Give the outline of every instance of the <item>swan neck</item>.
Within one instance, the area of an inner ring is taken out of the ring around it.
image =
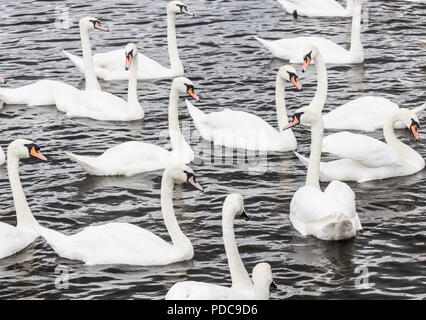
[[[128,84],[128,104],[132,106],[140,107],[140,105],[137,93],[137,86],[138,66],[138,54],[136,54],[134,58],[130,67],[129,81]]]
[[[85,76],[86,90],[101,90],[99,83],[95,74],[93,59],[89,36],[89,31],[83,27],[80,27],[80,34],[82,46],[83,56],[84,74]]]
[[[324,126],[322,117],[320,116],[318,120],[311,124],[311,143],[309,164],[307,169],[306,186],[310,186],[316,188],[320,190],[319,177],[320,169],[320,165],[322,146]]]
[[[354,9],[354,13],[352,18],[351,37],[351,41],[350,54],[354,59],[358,59],[360,63],[361,62],[363,61],[363,47],[361,39],[361,2],[360,2],[355,5]]]
[[[264,284],[254,284],[255,298],[257,300],[268,300],[270,295],[270,288]]]
[[[175,24],[176,14],[171,12],[167,12],[167,34],[168,50],[171,68],[172,72],[176,75],[184,75],[184,68],[182,63],[179,57],[176,35],[176,26]]]
[[[317,87],[315,95],[310,105],[314,109],[320,113],[321,113],[324,106],[326,102],[328,87],[328,78],[326,66],[322,55],[318,52],[314,58],[315,62],[316,69],[317,75]]]
[[[349,14],[353,13],[354,1],[355,0],[347,0],[347,5],[346,10]]]
[[[235,237],[234,230],[233,226],[235,217],[233,209],[226,206],[224,206],[222,214],[222,225],[224,245],[230,271],[232,282],[232,289],[241,290],[249,290],[252,285],[249,275],[241,259],[239,251],[237,245]]]
[[[174,246],[180,248],[184,250],[187,249],[192,250],[192,245],[190,241],[184,234],[180,228],[176,218],[173,206],[173,197],[174,183],[173,179],[166,174],[164,174],[162,179],[161,188],[161,208],[165,225],[170,236]]]
[[[276,103],[276,110],[279,129],[279,132],[283,132],[284,128],[288,123],[288,117],[286,109],[285,100],[285,81],[278,75],[277,74],[276,81],[276,87],[275,91]]]
[[[399,113],[395,113],[386,119],[383,128],[383,133],[386,143],[400,155],[404,159],[409,160],[414,153],[417,158],[417,152],[407,145],[402,142],[397,138],[395,134],[394,127],[395,123],[399,121]]]
[[[8,151],[7,166],[8,174],[11,187],[16,212],[17,220],[17,229],[31,229],[38,225],[38,224],[31,211],[28,205],[24,191],[20,180],[19,169],[19,158],[9,152]]]

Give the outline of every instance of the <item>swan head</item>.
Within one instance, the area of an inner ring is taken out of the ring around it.
[[[82,18],[79,22],[79,24],[80,28],[85,30],[88,31],[95,30],[95,29],[108,32],[109,31],[107,27],[103,26],[100,21],[96,18],[92,17],[89,16],[89,17]]]
[[[303,88],[298,79],[298,76],[296,71],[293,67],[289,65],[285,65],[280,68],[278,72],[278,76],[284,81],[288,81],[291,82],[300,92]]]
[[[396,112],[397,114],[397,118],[403,122],[413,135],[416,140],[419,140],[419,133],[420,123],[418,118],[414,111],[404,108],[402,108]]]
[[[312,125],[317,122],[321,119],[321,114],[313,109],[308,107],[303,107],[298,109],[297,109],[294,114],[291,122],[287,124],[287,126],[283,129],[285,130],[295,126],[299,124],[308,125]]]
[[[39,159],[45,161],[47,160],[45,156],[40,153],[40,147],[32,141],[24,139],[18,139],[10,143],[8,147],[8,157],[13,156],[20,158],[29,158],[31,157]]]
[[[224,202],[223,208],[228,208],[230,213],[231,212],[232,212],[234,216],[238,215],[245,220],[250,220],[249,216],[248,216],[244,206],[244,202],[243,198],[240,194],[236,193],[232,193],[227,196]],[[225,211],[228,212],[228,210]]]
[[[184,77],[178,77],[173,80],[172,86],[172,90],[176,90],[179,94],[180,95],[186,93],[190,95],[191,97],[197,101],[200,101],[200,99],[196,93],[195,92],[195,88],[193,84],[188,78]]]
[[[125,70],[129,70],[135,58],[137,58],[138,51],[137,46],[135,43],[130,43],[126,45],[125,50],[125,55],[126,59],[125,66]]]
[[[193,16],[195,15],[190,11],[189,11],[187,7],[183,2],[179,1],[171,1],[167,6],[167,12],[175,14],[185,14]]]
[[[6,84],[4,83],[6,83],[6,80],[4,78],[0,77],[0,83]]]
[[[204,188],[198,183],[194,172],[189,166],[181,164],[177,164],[179,165],[173,165],[168,167],[165,171],[163,176],[167,176],[173,179],[175,184],[182,184],[187,183],[197,190],[204,192]]]
[[[269,290],[272,289],[277,289],[277,284],[273,281],[273,277],[271,267],[268,263],[264,262],[262,263],[258,263],[254,268],[252,272],[252,280],[256,290],[267,292],[267,297],[265,297],[265,299],[269,298]]]
[[[303,64],[302,71],[303,73],[307,71],[309,67],[312,60],[313,58],[314,60],[319,53],[319,52],[318,48],[314,45],[309,45],[305,47],[303,51]]]

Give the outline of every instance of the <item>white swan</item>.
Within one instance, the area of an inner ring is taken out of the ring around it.
[[[36,82],[19,88],[9,89],[11,88],[0,89],[0,99],[4,101],[7,104],[15,104],[35,106],[48,105],[56,105],[54,93],[58,91],[67,96],[67,97],[77,95],[81,92],[76,88],[63,82],[51,80],[40,80]],[[87,17],[80,20],[79,24],[83,50],[83,54],[85,58],[84,62],[87,66],[85,74],[86,88],[89,91],[100,90],[100,86],[96,77],[93,71],[93,63],[91,57],[91,51],[89,37],[89,31],[95,29],[103,31],[107,31],[108,29],[102,25],[98,19],[91,17]]]
[[[131,176],[139,173],[153,171],[165,168],[173,162],[188,163],[194,159],[194,153],[182,134],[179,126],[178,115],[178,106],[179,96],[186,92],[198,102],[199,98],[196,94],[192,82],[188,79],[183,77],[179,77],[174,79],[172,83],[168,110],[169,132],[172,148],[172,152],[153,144],[136,141],[131,141],[120,144],[107,150],[98,157],[84,156],[68,153],[69,157],[82,166],[85,171],[92,175],[105,176],[120,175]]]
[[[297,110],[294,115],[293,120],[287,127],[292,127],[300,123],[311,125],[311,147],[310,156],[306,179],[306,184],[295,193],[290,204],[290,220],[295,229],[304,236],[310,235],[323,240],[342,240],[351,238],[355,236],[357,231],[362,229],[360,221],[356,211],[355,194],[347,184],[336,180],[332,181],[322,193],[319,182],[321,152],[324,128],[322,118],[319,112],[311,108],[304,107]],[[347,146],[351,146],[349,142]]]
[[[407,145],[398,140],[394,131],[394,124],[401,120],[412,133],[416,140],[419,140],[419,121],[415,113],[411,110],[402,108],[391,114],[386,120],[383,131],[386,143],[364,135],[347,132],[341,132],[330,135],[325,138],[323,144],[322,151],[335,155],[341,159],[328,162],[322,162],[320,166],[320,177],[321,181],[330,181],[336,179],[344,181],[356,181],[359,183],[373,180],[410,175],[418,172],[425,167],[425,162],[421,155]],[[298,154],[299,159],[306,165],[309,165],[309,160]]]
[[[141,64],[139,68],[138,75],[138,79],[154,79],[169,78],[179,76],[183,76],[184,72],[184,68],[179,56],[176,37],[176,32],[175,19],[177,14],[185,14],[193,16],[193,13],[188,10],[186,5],[180,1],[172,1],[167,6],[167,39],[169,56],[171,68],[167,68],[146,56],[140,53],[139,57]],[[93,58],[97,77],[106,80],[121,80],[129,78],[129,73],[122,69],[122,58],[124,54],[123,49],[119,49],[103,53],[95,54]],[[84,73],[85,67],[83,61],[80,57],[71,54],[65,51],[62,52]]]
[[[302,55],[304,48],[308,45],[315,44],[321,52],[326,64],[338,64],[342,65],[351,64],[358,64],[364,62],[364,56],[363,47],[361,39],[361,10],[362,0],[354,0],[354,14],[352,20],[351,46],[349,51],[343,47],[338,45],[332,41],[321,37],[301,37],[271,41],[262,39],[255,36],[255,38],[267,48],[276,57],[280,59],[288,60],[292,63],[303,63]]]
[[[296,17],[299,15],[301,16],[318,17],[351,17],[353,14],[353,0],[347,0],[347,7],[345,8],[335,0],[277,0],[283,6],[287,13],[291,14]]]
[[[17,139],[10,144],[8,148],[8,161],[7,166],[9,178],[13,196],[17,219],[17,227],[4,223],[0,223],[0,259],[10,256],[20,251],[33,242],[39,235],[37,231],[37,223],[27,203],[25,194],[20,181],[19,172],[19,160],[25,158],[34,157],[43,160],[47,159],[39,152],[40,148],[31,141],[23,139]]]
[[[83,261],[88,265],[107,264],[121,264],[151,266],[156,265],[164,265],[192,259],[194,254],[192,243],[182,232],[176,219],[173,207],[173,192],[175,184],[188,183],[198,190],[203,191],[203,187],[198,183],[192,170],[185,165],[175,165],[167,168],[163,173],[161,188],[161,208],[165,224],[171,239],[172,245],[149,231],[129,223],[111,223],[88,227],[77,233],[69,236],[50,229],[39,226],[40,235],[49,243],[58,255],[64,258]]]
[[[385,121],[391,114],[400,109],[398,105],[391,101],[385,98],[376,96],[365,96],[356,99],[334,109],[323,116],[324,126],[327,129],[336,129],[341,130],[345,129],[352,130],[373,131],[378,129],[382,129]],[[302,72],[307,72],[311,62],[315,63],[318,78],[317,83],[317,88],[315,96],[310,105],[316,107],[320,113],[326,101],[328,86],[328,82],[326,66],[321,54],[315,45],[309,45],[304,49],[303,58],[303,65]],[[419,116],[426,108],[426,103],[412,110]],[[400,121],[395,123],[395,128],[401,129],[405,128],[405,124]]]
[[[224,244],[232,280],[232,287],[226,287],[202,282],[186,281],[177,283],[170,288],[165,298],[167,300],[225,300],[260,299],[265,300],[269,299],[269,295],[270,287],[276,287],[272,277],[271,266],[267,263],[258,263],[253,270],[251,279],[241,259],[236,242],[233,226],[236,215],[240,215],[246,219],[249,219],[244,209],[243,197],[239,194],[230,194],[225,199],[222,212],[222,224]]]
[[[298,90],[303,90],[298,80],[297,74],[294,68],[290,66],[284,66],[279,69],[276,79],[276,109],[279,127],[278,131],[265,121],[256,115],[242,111],[235,111],[228,109],[222,111],[206,114],[187,101],[187,106],[190,114],[194,121],[195,126],[199,131],[203,139],[214,142],[215,145],[223,145],[230,148],[239,148],[252,150],[271,151],[286,151],[295,150],[297,146],[297,141],[293,134],[290,130],[283,131],[287,120],[287,114],[285,104],[285,81],[291,81]]]

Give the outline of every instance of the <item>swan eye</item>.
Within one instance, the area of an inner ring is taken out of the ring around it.
[[[310,60],[312,60],[311,56],[312,52],[313,51],[309,52],[309,53],[305,55],[304,60],[306,62],[308,62],[308,58],[310,62]]]
[[[128,52],[126,56],[129,57],[130,55],[133,59],[133,48],[132,50]]]
[[[420,125],[416,120],[412,119],[412,122],[411,127],[416,126],[417,127],[417,131],[420,127]]]

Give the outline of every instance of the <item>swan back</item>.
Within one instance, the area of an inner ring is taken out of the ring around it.
[[[270,290],[271,286],[276,286],[273,281],[273,277],[271,267],[268,263],[262,262],[264,263],[258,263],[254,268],[252,274],[252,280],[254,285],[255,291],[255,299],[268,300],[269,298]]]

